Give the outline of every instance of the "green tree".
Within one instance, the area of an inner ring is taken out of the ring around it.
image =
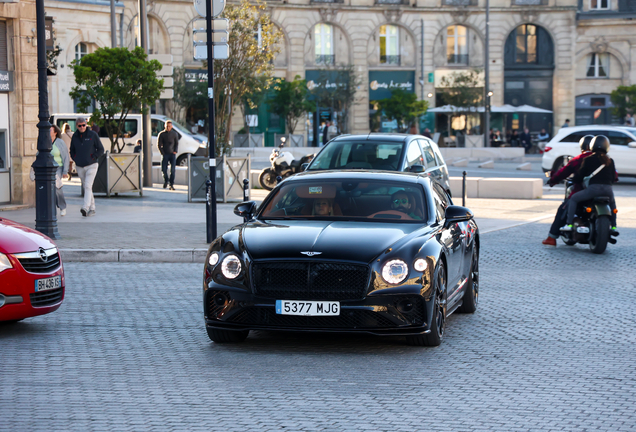
[[[240,4],[227,4],[222,16],[230,20],[230,27],[228,40],[229,58],[225,60],[214,60],[214,95],[215,111],[216,155],[219,156],[230,152],[231,115],[236,101],[242,102],[246,95],[253,93],[255,84],[260,85],[256,77],[271,77],[274,69],[273,60],[280,49],[277,45],[281,37],[281,33],[272,22],[266,10],[266,5],[259,1],[241,0]]]
[[[133,110],[141,110],[142,105],[148,107],[156,102],[160,95],[163,85],[163,79],[158,79],[156,74],[162,67],[161,63],[156,60],[147,61],[147,56],[142,48],[138,47],[130,51],[126,48],[99,48],[95,52],[82,57],[81,61],[73,61],[72,66],[76,83],[69,94],[78,101],[79,111],[87,111],[93,100],[97,103],[95,109],[89,120],[106,129],[107,134],[111,142],[111,152],[120,153],[124,147],[125,143],[119,139],[124,135],[124,126],[127,115]]]
[[[193,110],[207,110],[207,80],[202,81],[198,79],[191,81],[186,81],[186,67],[175,67],[173,73],[173,82],[174,96],[172,102],[176,106],[173,112],[174,119],[185,124]],[[207,73],[207,71],[201,70],[201,72]]]
[[[611,92],[610,97],[611,101],[614,106],[612,109],[612,114],[617,117],[621,118],[625,117],[627,113],[633,114],[636,113],[636,85],[632,85],[630,86],[620,86]]]
[[[440,82],[443,93],[443,97],[444,103],[452,105],[457,108],[457,114],[461,116],[466,114],[472,108],[476,108],[483,104],[483,82],[480,70],[475,69],[470,71],[453,73],[442,78]],[[449,116],[449,128],[452,123],[453,118],[458,115],[451,114]]]
[[[426,113],[428,106],[428,101],[418,101],[415,93],[411,93],[398,88],[391,91],[391,97],[377,102],[379,110],[388,118],[397,121],[399,131],[405,133],[414,124],[418,117]]]
[[[361,79],[355,71],[355,66],[351,65],[338,65],[333,67],[327,68],[320,70],[320,84],[310,92],[315,96],[315,103],[320,107],[329,107],[335,112],[339,113],[340,117],[339,125],[341,133],[348,133],[350,109],[354,102],[357,89],[362,83]]]
[[[289,133],[293,134],[298,122],[299,118],[307,112],[315,110],[315,104],[307,99],[309,92],[306,80],[302,79],[297,74],[292,82],[282,79],[278,79],[273,83],[274,95],[269,99],[270,108],[281,117],[285,119]]]
[[[266,101],[267,95],[271,87],[273,80],[270,76],[260,75],[261,76],[252,77],[252,82],[249,86],[251,90],[242,96],[240,106],[244,124],[245,131],[249,131],[249,127],[247,123],[247,115],[250,109],[251,110],[257,109],[260,104]]]

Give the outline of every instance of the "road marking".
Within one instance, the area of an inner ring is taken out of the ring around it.
[[[521,226],[533,223],[549,218],[554,217],[554,215],[552,214],[545,214],[545,215],[526,221],[508,226],[489,230],[483,232],[482,234],[486,234],[494,232],[512,228]]]

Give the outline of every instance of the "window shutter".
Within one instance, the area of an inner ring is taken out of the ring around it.
[[[0,70],[8,70],[8,52],[7,31],[7,27],[5,21],[0,21]]]

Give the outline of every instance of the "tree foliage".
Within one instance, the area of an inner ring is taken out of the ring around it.
[[[444,101],[448,104],[461,108],[467,109],[471,107],[476,107],[482,104],[483,94],[483,84],[479,69],[470,71],[453,73],[441,79],[441,87],[444,88]]]
[[[147,61],[147,56],[142,48],[137,47],[131,51],[126,48],[99,48],[93,53],[85,55],[80,61],[73,61],[72,66],[76,83],[69,94],[73,98],[77,99],[80,111],[87,111],[93,100],[97,103],[89,121],[105,128],[111,142],[111,152],[120,153],[126,144],[120,140],[125,132],[124,126],[127,115],[133,110],[141,110],[143,105],[147,107],[155,103],[159,97],[163,86],[163,79],[157,79],[157,73],[162,67],[161,63],[156,60]]]
[[[289,81],[282,79],[275,80],[273,87],[274,92],[269,101],[270,109],[281,117],[285,119],[289,133],[293,134],[299,120],[301,116],[308,112],[315,110],[315,104],[307,99],[309,92],[307,86],[307,82],[298,75],[296,75],[293,81]]]
[[[229,19],[230,27],[228,40],[229,58],[225,60],[214,60],[214,94],[215,112],[216,152],[217,156],[230,152],[231,115],[236,101],[243,101],[246,95],[253,93],[254,89],[262,84],[263,77],[271,77],[274,69],[273,60],[280,49],[277,44],[281,37],[281,33],[272,22],[266,10],[265,4],[259,1],[241,0],[240,4],[227,4],[222,16]]]
[[[173,73],[173,84],[174,96],[172,101],[176,106],[182,108],[178,110],[175,109],[173,115],[175,119],[185,124],[188,114],[192,109],[197,110],[207,110],[207,80],[203,81],[196,79],[190,82],[186,81],[186,67],[175,67]],[[200,71],[207,73],[207,71]]]
[[[356,91],[363,81],[355,71],[355,66],[351,65],[337,65],[332,67],[320,70],[319,78],[320,82],[318,86],[310,91],[314,96],[316,104],[320,107],[330,107],[335,112],[340,112],[340,117],[339,125],[341,133],[348,133],[350,107],[354,104]]]
[[[378,101],[379,112],[381,112],[388,118],[397,121],[399,131],[404,133],[413,125],[420,116],[426,113],[428,106],[428,101],[418,101],[415,93],[406,92],[405,90],[397,88],[391,91],[391,97]]]
[[[614,106],[612,109],[612,114],[617,117],[623,118],[628,113],[632,114],[636,113],[636,85],[629,86],[620,86],[611,92],[610,97],[611,101]]]

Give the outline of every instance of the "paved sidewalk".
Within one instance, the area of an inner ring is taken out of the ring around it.
[[[187,189],[183,186],[176,186],[176,191],[163,190],[160,186],[145,188],[143,198],[136,194],[123,194],[117,197],[108,198],[97,195],[96,200],[96,216],[87,218],[82,217],[79,210],[82,202],[79,181],[74,179],[63,187],[68,205],[66,217],[58,217],[58,227],[61,238],[56,241],[67,261],[95,261],[200,262],[207,249],[206,238],[205,203],[187,203]],[[544,190],[545,198],[538,200],[516,200],[468,199],[466,204],[474,212],[482,234],[552,217],[562,198],[562,190]],[[243,220],[232,213],[235,203],[218,203],[217,208],[217,230],[218,236]],[[31,227],[35,225],[35,208],[0,212],[0,217],[11,219]],[[621,217],[633,212],[636,200],[632,198],[618,198]],[[261,190],[253,190],[252,199],[261,202],[268,192]],[[461,198],[456,198],[456,204],[461,204]]]

